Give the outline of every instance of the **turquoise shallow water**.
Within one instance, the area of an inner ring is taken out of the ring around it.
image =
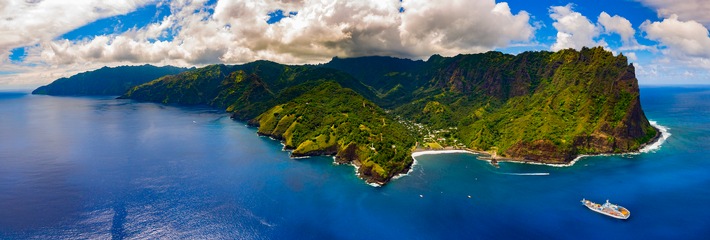
[[[702,239],[710,235],[710,122],[710,88],[642,88],[642,104],[649,118],[670,129],[671,136],[657,151],[636,155],[587,157],[573,166],[563,168],[505,163],[498,170],[469,154],[428,155],[417,157],[418,163],[410,174],[380,188],[371,187],[355,177],[352,166],[332,166],[332,158],[324,157],[290,160],[279,143],[256,135],[255,130],[229,119],[226,114],[206,108],[186,108],[103,98],[31,96],[24,93],[0,92],[0,239],[39,238],[43,239],[110,238],[305,239],[350,239],[379,238],[430,239],[434,238],[579,239],[678,238]],[[579,203],[582,197],[599,202],[609,199],[632,210],[631,219],[620,221],[591,212]],[[515,175],[519,173],[546,173],[550,175]]]

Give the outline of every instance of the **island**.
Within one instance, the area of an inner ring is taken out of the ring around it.
[[[161,77],[130,88],[120,98],[179,105],[207,105],[228,111],[233,119],[246,122],[257,129],[258,134],[282,141],[293,157],[324,155],[333,156],[336,163],[354,165],[358,175],[368,183],[382,185],[410,169],[413,163],[412,152],[424,150],[451,149],[488,153],[504,160],[548,164],[567,164],[580,155],[633,152],[659,137],[659,131],[650,124],[642,109],[634,66],[621,53],[617,56],[601,47],[577,49],[567,49],[556,52],[526,52],[515,55],[493,52],[446,57],[435,55],[424,61],[385,57],[333,58],[330,62],[316,65],[286,65],[268,61],[259,61],[238,65],[211,65]]]
[[[41,86],[33,91],[32,94],[60,96],[117,96],[123,94],[129,89],[133,87],[167,75],[173,75],[188,70],[187,68],[168,66],[159,67],[147,64],[140,66],[130,66],[104,67],[93,71],[89,71],[77,74],[67,78],[60,78],[45,86]]]

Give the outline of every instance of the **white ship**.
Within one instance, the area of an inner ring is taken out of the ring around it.
[[[615,218],[620,219],[628,219],[630,215],[630,211],[623,207],[611,203],[607,200],[604,204],[601,205],[582,198],[582,203],[588,208],[593,211]]]

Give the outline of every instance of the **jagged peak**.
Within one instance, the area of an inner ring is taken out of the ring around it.
[[[422,60],[415,60],[408,58],[404,58],[391,56],[371,55],[373,56],[369,56],[347,57],[340,57],[336,56],[331,59],[327,64],[338,63],[346,61],[369,61],[373,60],[396,61],[405,61],[418,62],[422,62]]]
[[[435,55],[431,55],[428,59],[427,62],[439,60],[444,58],[444,57],[438,54],[433,54]]]

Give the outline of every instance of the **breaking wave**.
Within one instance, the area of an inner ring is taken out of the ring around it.
[[[671,135],[670,131],[669,133],[670,128],[660,125],[655,121],[649,121],[650,124],[661,131],[661,135],[658,140],[657,140],[651,144],[648,145],[639,150],[640,153],[643,153],[654,152],[661,148],[662,145]]]

